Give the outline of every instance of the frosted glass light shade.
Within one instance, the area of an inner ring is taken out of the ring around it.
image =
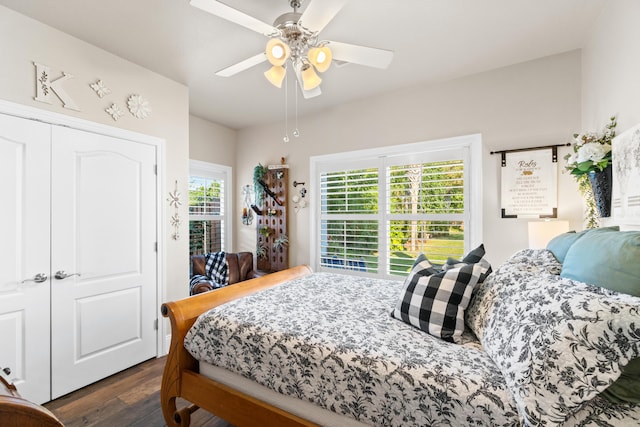
[[[311,90],[319,86],[322,80],[315,71],[313,66],[306,64],[301,71],[301,75],[303,83],[303,90]]]
[[[332,60],[332,53],[330,49],[326,46],[322,46],[309,49],[308,54],[308,58],[311,64],[315,67],[318,72],[324,72],[330,67]]]
[[[550,240],[561,234],[569,231],[569,222],[560,220],[558,221],[533,221],[528,223],[528,231],[529,249],[544,249]]]
[[[265,52],[268,59],[271,64],[275,66],[283,66],[290,54],[290,48],[285,42],[278,38],[273,38],[268,41]]]
[[[267,70],[264,74],[268,81],[275,86],[279,88],[282,88],[282,83],[285,77],[286,73],[286,69],[281,66],[277,66],[273,65],[269,70]]]

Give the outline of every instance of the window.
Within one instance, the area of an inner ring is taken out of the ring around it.
[[[189,239],[190,255],[227,250],[231,245],[231,217],[227,212],[231,202],[230,194],[231,182],[231,168],[224,166],[191,160],[190,165],[189,190]]]
[[[458,138],[325,156],[311,158],[311,166],[318,209],[312,222],[317,228],[312,239],[312,262],[316,270],[327,271],[346,270],[355,274],[365,274],[389,278],[406,275],[418,254],[423,251],[432,262],[443,264],[448,257],[461,257],[466,249],[481,241],[481,141],[479,135]]]
[[[378,266],[377,256],[379,219],[378,214],[378,169],[368,168],[333,172],[321,173],[320,177],[321,187],[321,239],[322,251],[321,265],[327,267],[347,268],[354,270],[377,272]]]

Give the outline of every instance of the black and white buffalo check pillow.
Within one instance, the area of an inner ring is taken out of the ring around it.
[[[214,252],[206,254],[206,271],[209,278],[222,287],[228,285],[228,265],[226,259],[226,252]]]
[[[409,275],[405,281],[401,297],[392,313],[392,317],[396,318],[446,341],[459,343],[464,327],[464,312],[470,301],[473,290],[482,275],[489,271],[490,265],[483,257],[476,263],[469,264],[439,272],[433,266],[423,254],[416,261]]]
[[[464,266],[466,264],[471,264],[480,262],[483,258],[485,254],[485,249],[483,244],[480,244],[478,247],[471,251],[461,260],[457,260],[449,257],[445,263],[442,268],[443,271]],[[492,273],[492,269],[490,264],[488,270],[482,274],[478,282],[478,283],[482,283],[488,275]]]
[[[193,275],[190,280],[190,295],[193,295],[193,288],[199,283],[205,281],[212,281],[213,289],[217,289],[228,285],[229,278],[228,277],[228,264],[226,260],[226,252],[213,252],[205,255],[206,262],[205,269],[206,275]]]

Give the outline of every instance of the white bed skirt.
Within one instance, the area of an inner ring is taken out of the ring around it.
[[[199,362],[200,374],[274,406],[313,422],[323,426],[332,427],[364,427],[369,425],[353,419],[319,407],[310,402],[283,395],[279,393],[232,372],[219,367],[214,366],[205,362]]]

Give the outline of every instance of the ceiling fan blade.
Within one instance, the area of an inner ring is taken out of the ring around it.
[[[272,25],[268,24],[242,12],[215,0],[191,0],[190,4],[195,7],[219,17],[249,29],[265,35],[271,34],[277,31]]]
[[[305,10],[300,19],[302,25],[312,31],[316,32],[320,32],[335,16],[342,8],[346,4],[348,0],[318,0],[314,1],[311,1]]]
[[[263,52],[258,54],[240,62],[215,72],[216,75],[224,77],[228,77],[250,68],[263,62],[267,60],[265,53]]]
[[[393,51],[350,44],[338,42],[330,41],[328,45],[331,50],[334,60],[343,61],[382,69],[386,69],[392,61],[394,55]]]
[[[297,63],[294,67],[295,75],[297,82],[302,93],[304,98],[309,99],[321,95],[321,90],[319,86],[311,90],[304,90],[302,77],[301,74],[301,63]]]

